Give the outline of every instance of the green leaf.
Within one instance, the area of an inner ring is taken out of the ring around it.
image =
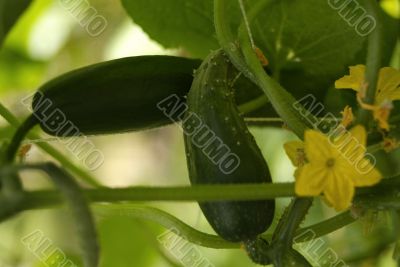
[[[145,32],[153,39],[167,48],[183,48],[190,52],[193,56],[205,57],[211,49],[218,49],[218,43],[215,37],[213,19],[213,0],[192,1],[180,0],[122,0],[123,5],[128,13],[135,23],[142,27]]]
[[[290,0],[275,1],[263,0],[248,0],[246,8],[248,15],[252,9],[259,7],[258,15],[249,22],[257,45],[261,48],[270,62],[270,67],[276,72],[280,70],[280,83],[296,98],[301,98],[311,92],[321,103],[326,98],[329,87],[333,85],[334,81],[346,74],[348,66],[356,64],[365,63],[366,47],[365,37],[359,35],[354,26],[349,26],[339,13],[339,11],[332,8],[327,1],[312,0],[308,1]],[[134,22],[141,26],[151,37],[166,47],[171,48],[181,47],[196,56],[205,57],[210,50],[218,47],[213,25],[212,0],[195,1],[169,0],[160,1],[152,0],[122,0],[123,5]],[[396,33],[398,29],[398,22],[383,14],[384,29],[383,65],[388,65],[396,40]],[[238,9],[238,2],[229,0],[227,11],[232,29],[236,31],[243,18]],[[333,106],[336,111],[344,107],[338,104]],[[360,4],[364,4],[366,0],[361,0]],[[264,114],[272,114],[269,110]]]
[[[280,69],[305,69],[308,74],[322,74],[335,73],[339,72],[352,61],[356,53],[361,50],[365,38],[358,35],[354,27],[349,26],[345,20],[339,15],[338,11],[333,9],[327,1],[314,0],[302,1],[282,0],[284,1],[269,1],[272,2],[264,7],[255,20],[253,29],[257,42],[266,55],[271,57],[271,64]]]
[[[16,22],[20,16],[27,8],[30,4],[32,0],[4,0],[0,1],[0,45],[2,44],[6,36]]]
[[[171,0],[122,0],[123,5],[134,22],[141,26],[149,35],[153,39],[157,41],[167,48],[172,48],[183,47],[196,56],[205,56],[210,49],[218,48],[217,41],[213,36],[214,32],[212,17],[212,1],[193,1]]]
[[[280,83],[297,99],[311,93],[320,102],[329,101],[327,111],[337,111],[344,108],[343,101],[332,102],[328,97],[329,90],[333,85],[335,80],[346,74],[349,66],[357,64],[365,64],[367,39],[358,34],[355,26],[350,26],[346,20],[341,16],[340,11],[332,8],[327,1],[310,0],[306,1],[294,1],[290,0],[276,1],[258,1],[259,11],[257,16],[250,22],[256,44],[261,48],[270,62],[270,66],[274,72],[275,77],[280,77]],[[396,33],[399,28],[398,21],[391,18],[379,9],[380,20],[383,25],[381,55],[382,53],[382,66],[388,65],[396,44]],[[247,7],[248,13],[258,5],[254,4]],[[364,5],[366,0],[360,0],[359,4]],[[336,91],[332,94],[341,96]],[[349,104],[353,104],[351,98]]]

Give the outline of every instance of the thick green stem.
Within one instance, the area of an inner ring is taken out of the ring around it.
[[[273,199],[281,197],[289,197],[294,196],[294,185],[291,183],[279,183],[275,184],[252,184],[230,185],[204,185],[188,186],[166,187],[138,187],[114,189],[106,188],[84,190],[85,194],[91,202],[109,202],[138,201],[212,201],[235,200],[250,200]],[[25,209],[35,209],[53,206],[59,204],[62,199],[57,192],[50,190],[42,190],[26,193]]]
[[[141,187],[121,189],[96,189],[84,190],[83,193],[92,204],[97,203],[111,203],[135,201],[197,201],[240,200],[252,200],[282,197],[286,197],[294,194],[293,189],[293,184],[274,184],[258,185],[251,184],[245,185],[198,186],[192,187],[175,187],[169,188]],[[238,248],[238,243],[231,243],[221,240],[219,237],[202,233],[185,224],[178,219],[164,212],[157,210],[149,209],[139,206],[131,209],[129,205],[122,206],[123,210],[118,207],[109,212],[108,209],[114,206],[109,205],[105,206],[101,206],[99,216],[123,215],[150,220],[160,224],[169,229],[177,228],[181,236],[196,244],[216,248]],[[308,231],[314,232],[313,238],[328,234],[355,221],[351,216],[350,212],[345,212],[327,220],[311,226],[293,232],[301,221],[305,211],[308,209],[308,199],[303,199],[304,203],[292,206],[293,213],[289,213],[286,221],[280,229],[290,229],[284,236],[295,237],[296,242],[308,241],[309,235],[301,236]],[[63,200],[59,193],[55,191],[36,191],[34,192],[26,192],[23,198],[23,203],[19,207],[19,211],[48,208],[62,204]],[[357,194],[360,198],[364,197],[368,198],[376,192],[386,191],[389,188],[394,188],[400,184],[400,177],[388,179],[375,187],[357,189]],[[9,168],[17,168],[21,169],[21,167],[15,166]],[[302,215],[296,217],[296,213]],[[27,166],[23,168],[31,168]]]
[[[265,188],[258,189],[260,185],[231,186],[233,185],[213,186],[181,187],[165,188],[143,187],[123,189],[99,189],[85,190],[84,193],[91,203],[104,203],[138,201],[173,201],[226,200],[252,200],[286,196],[288,194],[271,194],[272,189],[280,188],[281,193],[293,193],[293,184],[277,184],[277,187],[266,185]],[[206,246],[216,248],[236,248],[238,244],[226,243],[221,243],[221,239],[215,236],[211,236],[207,234],[203,235],[195,229],[196,234],[191,236],[191,227],[170,215],[160,211],[152,213],[152,210],[148,210],[144,213],[141,212],[145,207],[139,207],[129,210],[130,205],[122,206],[129,209],[119,213],[117,206],[112,212],[100,213],[100,215],[108,215],[117,213],[138,218],[148,219],[164,226],[170,229],[175,228],[184,233],[183,236],[192,242]],[[303,228],[296,230],[294,236],[292,230],[288,233],[298,242],[308,241],[311,236],[304,234],[310,231],[313,233],[313,239],[328,234],[349,224],[355,221],[349,211],[331,218],[325,221]],[[22,210],[39,209],[53,207],[62,203],[62,198],[56,191],[36,191],[26,193]],[[357,191],[358,196],[367,198],[376,191],[386,190],[398,186],[400,182],[399,177],[388,179],[380,185],[370,188],[363,188]],[[294,219],[290,217],[289,221],[293,220],[293,223],[289,223],[286,229],[290,229],[295,229],[294,224],[298,225],[301,220],[301,216]],[[308,205],[307,203],[300,209],[293,209],[294,213],[300,212],[307,209]],[[206,196],[202,196],[201,191],[211,192]],[[100,209],[107,210],[111,206],[105,206]],[[258,197],[253,196],[255,191]],[[287,186],[287,190],[282,190]]]
[[[91,202],[105,202],[142,201],[213,201],[236,200],[259,200],[289,197],[295,196],[293,183],[276,183],[272,184],[252,184],[230,185],[206,185],[186,186],[164,187],[151,187],[111,188],[88,189],[83,191]],[[365,202],[370,201],[374,203],[374,198],[378,199],[382,192],[387,192],[395,201],[395,195],[400,191],[396,189],[400,184],[400,176],[385,180],[381,183],[373,187],[358,188],[356,194],[355,202],[359,204],[362,199]],[[25,209],[39,209],[60,204],[61,198],[58,193],[52,190],[39,190],[25,193]]]
[[[376,27],[373,31],[368,37],[367,61],[366,64],[366,80],[367,88],[364,99],[361,100],[367,104],[373,105],[375,101],[375,97],[379,75],[379,70],[381,66],[382,30],[382,26],[380,22],[378,11],[380,8],[378,2],[375,0],[368,0],[366,4],[367,13],[374,18],[377,23]],[[371,112],[367,110],[361,108],[358,115],[358,122],[368,128],[371,117]]]
[[[283,249],[289,249],[292,245],[296,232],[303,221],[308,211],[312,204],[312,198],[295,198],[292,202],[288,209],[287,213],[283,215],[274,233],[273,241],[281,243],[284,246]]]
[[[217,236],[201,232],[186,224],[177,218],[161,210],[155,208],[132,204],[121,204],[109,205],[93,204],[94,212],[99,218],[105,219],[111,216],[121,216],[148,220],[156,223],[170,230],[174,230],[176,234],[191,242],[205,247],[226,249],[233,248],[239,248],[241,244],[228,242]],[[310,231],[314,233],[315,238],[328,234],[353,222],[350,212],[345,212],[319,223],[300,229],[296,233],[296,242],[300,242],[309,241],[309,236],[303,234]],[[32,192],[26,194],[24,209],[43,208],[57,205],[62,203],[62,198],[54,191],[48,191],[46,196],[42,190],[41,192]],[[90,193],[86,191],[86,195],[92,202],[96,200],[92,198]],[[108,201],[99,200],[97,201],[106,203]],[[51,192],[51,198],[48,197]]]

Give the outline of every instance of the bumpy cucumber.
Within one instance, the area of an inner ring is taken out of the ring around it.
[[[163,125],[172,122],[157,107],[157,103],[171,95],[175,95],[182,99],[187,94],[193,79],[193,70],[199,66],[202,61],[170,56],[141,56],[114,60],[82,68],[63,75],[43,85],[34,97],[32,105],[35,115],[41,123],[41,128],[49,134],[54,135],[70,136],[77,133],[71,129],[72,125],[83,134],[96,134],[115,133],[134,130],[139,130]]]
[[[221,50],[212,53],[203,63],[197,71],[187,99],[188,108],[183,121],[183,127],[185,134],[185,144],[190,180],[192,184],[229,184],[252,183],[266,183],[271,182],[269,169],[253,137],[249,132],[243,119],[240,115],[235,100],[233,90],[230,85],[230,80],[236,75],[236,71]],[[206,218],[215,231],[224,239],[235,242],[242,241],[246,242],[254,239],[269,227],[273,219],[275,206],[274,200],[266,201],[228,201],[199,203]]]

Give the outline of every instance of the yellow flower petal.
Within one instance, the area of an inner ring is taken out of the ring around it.
[[[309,163],[298,169],[296,180],[295,187],[295,191],[297,195],[302,196],[316,196],[320,195],[323,190],[325,186],[327,173],[323,166]]]
[[[363,146],[365,147],[367,139],[367,134],[365,129],[364,126],[360,125],[358,125],[354,127],[350,130],[351,135]]]
[[[364,127],[360,125],[354,127],[349,131],[344,133],[336,138],[334,142],[335,146],[340,152],[340,157],[344,160],[350,162],[356,162],[360,159],[364,157],[366,150],[365,146],[367,137],[366,131]]]
[[[343,77],[335,82],[335,88],[340,89],[352,89],[358,92],[362,87],[365,81],[365,66],[363,65],[355,65],[357,66],[353,66],[349,67],[350,70],[350,74]]]
[[[371,163],[368,159],[364,158],[361,161],[357,162],[355,167],[357,171],[355,175],[352,178],[354,185],[359,187],[366,186],[371,186],[376,184],[380,182],[382,178],[383,178],[381,174]]]
[[[324,193],[327,201],[338,211],[342,211],[350,207],[353,197],[355,192],[354,185],[350,177],[343,176],[343,174],[333,171],[329,172],[327,184]]]
[[[379,106],[386,101],[400,100],[400,71],[395,69],[391,67],[385,67],[380,70],[376,96],[375,103]]]
[[[285,142],[284,147],[285,151],[291,161],[293,165],[297,167],[305,164],[306,158],[305,160],[304,143],[300,141],[291,141],[286,143]]]
[[[314,130],[307,130],[305,133],[305,150],[308,161],[314,163],[319,162],[324,164],[327,159],[334,158],[338,155],[336,150],[329,140],[327,136],[318,131]]]

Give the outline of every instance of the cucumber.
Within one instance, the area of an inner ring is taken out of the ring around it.
[[[33,97],[32,108],[34,114],[43,130],[50,135],[65,136],[75,136],[78,129],[81,134],[99,134],[116,133],[150,128],[164,125],[172,122],[157,107],[157,103],[171,95],[175,95],[183,100],[189,89],[193,79],[193,70],[199,66],[202,61],[170,56],[140,56],[118,59],[89,66],[65,74],[43,85]]]
[[[193,70],[198,68],[202,64],[199,60],[168,56],[140,56],[114,60],[89,66],[67,73],[44,84],[33,97],[32,106],[33,114],[44,131],[50,135],[66,137],[82,134],[89,135],[109,134],[147,129],[161,126],[178,121],[182,118],[177,114],[169,118],[157,104],[169,97],[179,103],[183,103],[193,80]],[[237,92],[241,92],[236,102],[243,103],[263,95],[260,89],[242,75],[236,82]]]
[[[249,132],[243,119],[239,114],[234,95],[234,91],[229,82],[238,73],[221,50],[209,55],[197,71],[187,99],[188,109],[182,122],[190,181],[193,185],[204,184],[271,183],[271,177],[268,167],[253,137]],[[199,203],[203,213],[217,234],[228,241],[237,242],[248,242],[254,240],[270,226],[274,216],[275,204],[274,199],[262,201],[233,201],[203,202]]]

